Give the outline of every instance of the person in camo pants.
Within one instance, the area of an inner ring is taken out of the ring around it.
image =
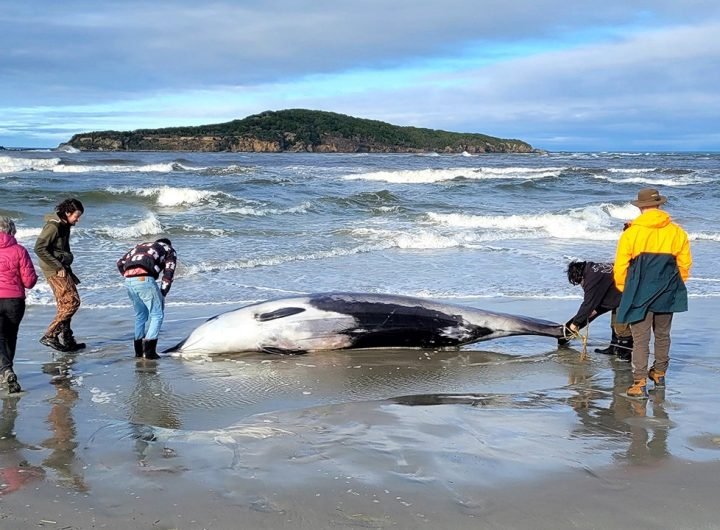
[[[77,224],[84,212],[84,207],[79,200],[72,198],[63,201],[56,206],[55,213],[45,216],[46,222],[36,242],[34,250],[40,261],[40,267],[52,290],[56,300],[57,312],[55,317],[40,340],[42,344],[62,352],[76,351],[84,348],[86,344],[76,342],[71,326],[71,319],[80,307],[80,297],[76,287],[80,282],[71,269],[74,257],[70,249],[70,235],[71,227]]]

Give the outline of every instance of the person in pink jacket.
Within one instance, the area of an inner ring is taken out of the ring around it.
[[[30,289],[36,285],[37,275],[29,254],[25,248],[18,244],[15,238],[16,229],[13,221],[7,217],[0,217],[0,385],[5,385],[10,393],[20,392],[21,388],[13,369],[13,362],[15,354],[19,327],[25,311],[25,289]]]

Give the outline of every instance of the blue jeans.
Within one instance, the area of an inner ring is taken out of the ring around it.
[[[159,335],[160,330],[164,317],[164,298],[156,281],[151,277],[133,277],[124,279],[130,300],[132,301],[135,312],[135,325],[134,336],[136,340],[144,338],[148,340],[157,339]],[[147,333],[145,329],[147,323]]]

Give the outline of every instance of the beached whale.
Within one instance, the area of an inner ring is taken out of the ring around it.
[[[270,300],[250,305],[212,317],[193,331],[186,339],[166,351],[187,354],[216,354],[252,351],[275,353],[302,353],[313,351],[358,348],[444,348],[455,347],[479,341],[514,335],[538,335],[559,338],[564,337],[564,326],[558,323],[528,317],[492,312],[459,305],[440,303],[418,298],[379,294],[332,292]]]

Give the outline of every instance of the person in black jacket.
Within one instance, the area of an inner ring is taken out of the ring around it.
[[[156,349],[159,333],[164,317],[164,301],[171,287],[175,270],[177,257],[169,239],[162,238],[155,241],[138,244],[117,261],[118,270],[125,278],[126,288],[135,310],[134,348],[135,356],[150,359],[159,359]],[[162,274],[161,286],[156,282]]]
[[[611,344],[606,349],[595,349],[596,353],[615,355],[624,360],[630,360],[633,345],[633,341],[629,325],[617,323],[615,317],[616,311],[620,303],[621,294],[615,286],[613,276],[613,263],[598,263],[590,261],[573,261],[568,265],[567,272],[568,281],[573,285],[581,285],[584,293],[583,301],[575,315],[566,324],[567,328],[572,332],[576,333],[599,316],[610,311],[612,334]]]

